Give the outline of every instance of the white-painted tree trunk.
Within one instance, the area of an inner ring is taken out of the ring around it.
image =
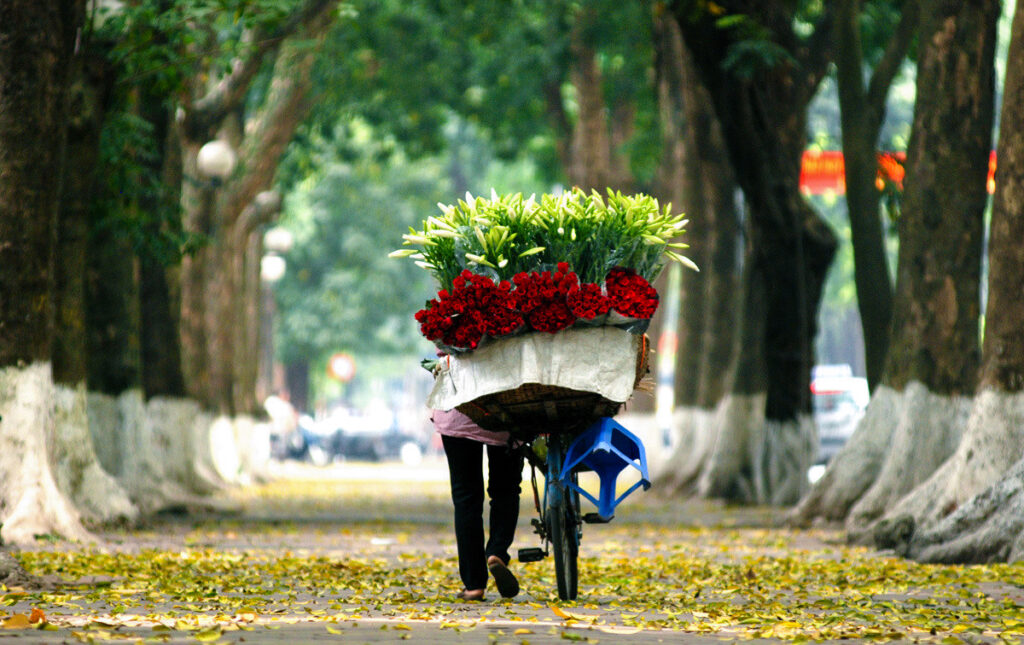
[[[896,547],[901,554],[923,562],[944,563],[1024,562],[1024,459],[1018,462],[994,484],[927,529],[911,533],[909,541]]]
[[[234,485],[246,485],[265,478],[269,461],[269,435],[266,426],[246,417],[214,417],[202,411],[198,403],[189,399],[156,397],[145,403],[139,391],[129,391],[115,397],[93,393],[89,395],[90,428],[97,445],[105,446],[99,452],[101,462],[118,480],[143,513],[152,513],[166,508],[211,506],[211,494]]]
[[[697,491],[699,496],[722,498],[740,502],[755,502],[755,490],[750,477],[753,454],[751,450],[751,434],[757,434],[764,424],[765,395],[743,395],[729,394],[720,401],[716,416],[715,442],[698,482]]]
[[[94,449],[94,444],[88,427],[87,396],[84,383],[75,388],[57,385],[55,389],[55,441],[56,479],[59,489],[65,493],[88,523],[105,523],[119,521],[133,522],[138,516],[138,510],[115,478],[103,469]]]
[[[788,421],[766,420],[760,432],[755,434],[756,442],[750,447],[754,456],[752,478],[754,486],[756,503],[779,506],[795,504],[810,488],[807,474],[816,457],[818,444],[816,427],[810,415],[801,415],[798,419]]]
[[[692,493],[696,490],[697,482],[706,464],[715,442],[716,426],[716,415],[714,411],[696,407],[679,407],[673,413],[670,431],[672,439],[666,456],[656,474],[657,484],[660,490],[672,495]]]
[[[872,484],[851,508],[846,520],[846,529],[849,542],[869,543],[873,540],[872,529],[874,522],[898,504],[905,495],[930,478],[958,447],[971,412],[972,400],[966,397],[940,395],[929,391],[925,385],[913,381],[899,395],[901,399],[897,416],[891,418],[889,422],[895,424],[891,440],[883,462]]]
[[[887,455],[896,425],[896,420],[902,415],[903,395],[885,386],[878,386],[872,396],[866,412],[850,439],[829,463],[823,475],[812,487],[790,514],[788,520],[795,525],[806,526],[818,521],[840,521],[846,518],[850,509],[877,478]]]
[[[56,534],[74,541],[89,541],[93,538],[82,526],[78,512],[58,488],[54,479],[51,458],[55,444],[54,403],[55,392],[50,363],[36,363],[32,365],[0,368],[0,483],[0,540],[12,544],[29,544],[39,535]]]
[[[925,481],[894,505],[886,514],[886,526],[891,526],[895,519],[910,517],[917,532],[929,531],[947,516],[990,487],[1009,477],[1012,469],[1024,456],[1024,393],[1009,394],[987,389],[975,397],[964,435],[953,455]]]
[[[807,472],[813,462],[817,448],[816,429],[809,415],[786,423],[764,418],[765,394],[745,395],[730,394],[721,401],[715,412],[710,433],[715,443],[704,461],[704,468],[697,483],[697,491],[700,496],[721,498],[742,503],[782,505],[796,503],[809,487]]]

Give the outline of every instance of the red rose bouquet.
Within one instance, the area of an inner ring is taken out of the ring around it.
[[[645,279],[632,270],[621,267],[615,267],[609,273],[605,280],[605,284],[611,306],[613,310],[626,317],[640,319],[647,319],[654,315],[659,303],[659,297],[655,288]]]
[[[567,301],[567,295],[572,288],[578,286],[578,279],[575,273],[569,271],[568,263],[560,262],[554,274],[548,271],[529,273],[520,273],[513,277],[516,299],[519,309],[526,317],[530,327],[535,330],[554,333],[571,325],[576,317],[569,308]]]

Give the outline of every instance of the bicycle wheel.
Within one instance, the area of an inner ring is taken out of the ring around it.
[[[561,467],[561,447],[556,447],[553,452],[549,446],[547,510],[546,511],[548,535],[551,541],[554,558],[559,599],[574,600],[578,592],[578,524],[577,516],[578,498],[573,491],[559,482],[558,477]],[[553,440],[552,444],[559,443]]]

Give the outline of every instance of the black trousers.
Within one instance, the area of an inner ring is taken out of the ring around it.
[[[494,554],[508,565],[511,558],[508,551],[513,541],[519,514],[520,485],[522,480],[523,456],[507,446],[496,446],[469,439],[442,435],[442,441],[449,467],[460,577],[466,589],[482,589],[486,587],[488,576],[486,560]],[[485,544],[483,520],[484,487],[482,453],[485,446],[488,460],[487,494],[490,499],[489,534]]]

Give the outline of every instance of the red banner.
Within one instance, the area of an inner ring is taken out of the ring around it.
[[[800,191],[806,194],[823,194],[829,192],[845,194],[844,158],[841,151],[807,151],[803,154],[800,179]],[[893,183],[898,190],[902,190],[905,171],[904,166],[906,156],[904,152],[879,152],[876,187],[882,191],[889,182]],[[987,182],[988,193],[994,192],[994,176],[996,165],[996,154],[994,150],[990,155]]]

